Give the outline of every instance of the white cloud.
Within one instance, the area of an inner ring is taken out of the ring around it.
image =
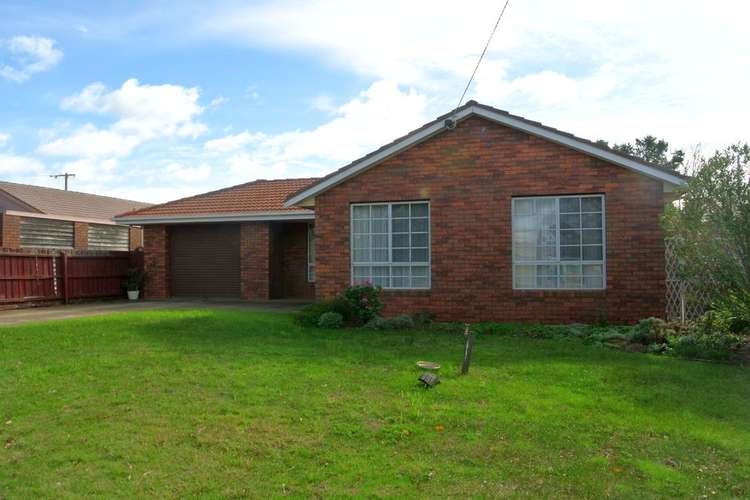
[[[8,143],[10,139],[10,135],[5,133],[0,133],[0,147],[1,147]]]
[[[629,2],[528,0],[511,3],[468,97],[584,135],[622,141],[648,133],[658,133],[685,148],[699,141],[722,144],[740,139],[746,119],[746,87],[750,77],[750,50],[745,21],[750,15],[750,3],[723,1],[691,3],[689,9],[677,3],[640,0]],[[247,45],[306,52],[309,56],[370,78],[406,84],[431,97],[430,116],[435,116],[455,105],[501,5],[493,0],[476,0],[465,7],[472,14],[457,17],[455,2],[385,0],[366,4],[341,0],[298,1],[285,0],[240,6],[230,3],[202,17],[198,33],[203,36],[217,37]]]
[[[333,111],[334,118],[312,130],[299,130],[277,134],[263,134],[246,131],[206,142],[204,148],[211,164],[227,166],[229,172],[238,180],[250,180],[254,178],[275,178],[287,176],[319,175],[335,167],[339,167],[404,134],[428,120],[426,113],[427,98],[413,89],[403,90],[393,82],[379,81],[358,96]]]
[[[0,67],[0,76],[19,83],[26,81],[34,74],[49,70],[57,64],[63,57],[63,51],[56,47],[56,42],[48,38],[33,36],[16,36],[0,42],[0,48],[9,54],[12,64],[5,64]]]
[[[229,152],[237,150],[249,144],[263,140],[266,136],[261,133],[251,133],[247,131],[244,131],[240,133],[219,138],[207,141],[204,145],[204,150],[211,152]]]
[[[0,154],[0,174],[7,175],[19,175],[23,176],[37,174],[44,171],[44,164],[37,160],[29,157],[10,154]]]
[[[211,108],[216,108],[221,106],[229,102],[230,100],[229,98],[222,96],[218,96],[210,101],[209,106]]]
[[[135,79],[128,79],[120,88],[111,91],[101,83],[92,83],[78,94],[64,98],[61,105],[64,110],[113,116],[118,118],[109,128],[103,129],[88,123],[67,136],[50,138],[37,149],[40,153],[53,156],[104,157],[112,156],[123,157],[130,155],[135,148],[144,143],[158,138],[181,137],[194,138],[206,131],[207,127],[195,119],[205,110],[198,103],[200,93],[197,88],[188,88],[177,85],[142,85]]]
[[[207,179],[211,174],[211,169],[209,165],[203,164],[192,167],[175,162],[170,162],[163,170],[164,177],[172,180],[176,179],[183,182],[192,183]]]

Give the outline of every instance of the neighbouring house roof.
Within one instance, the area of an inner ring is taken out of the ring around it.
[[[448,118],[457,123],[472,116],[478,116],[503,125],[543,138],[619,166],[623,167],[664,182],[666,190],[686,184],[686,177],[667,167],[650,163],[628,155],[623,154],[605,146],[574,135],[510,113],[475,101],[469,101],[461,107],[434,120],[324,177],[292,194],[285,202],[286,207],[309,205],[309,200],[346,180],[363,172],[396,154],[447,130],[445,122]]]
[[[305,188],[315,182],[318,178],[299,178],[301,179],[258,180],[142,209],[121,214],[116,217],[117,222],[142,224],[173,223],[245,221],[256,220],[298,220],[313,219],[314,213],[310,210],[294,207],[285,207],[284,202],[293,193]]]
[[[56,218],[97,222],[107,222],[111,223],[114,216],[125,211],[145,208],[151,204],[136,201],[38,186],[0,181],[0,198],[3,202],[0,207],[32,215],[36,214]]]

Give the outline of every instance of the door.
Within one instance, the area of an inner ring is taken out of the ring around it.
[[[205,224],[197,225],[172,226],[169,233],[170,243],[170,272],[171,292],[173,297],[240,298],[240,232],[238,224]]]

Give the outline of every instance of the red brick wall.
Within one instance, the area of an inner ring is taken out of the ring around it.
[[[151,299],[161,299],[169,297],[170,293],[169,274],[169,245],[168,230],[166,226],[162,225],[150,225],[144,227],[144,267],[146,274],[146,278],[144,288],[144,297]]]
[[[74,222],[74,249],[88,249],[88,223],[80,222]]]
[[[3,212],[0,216],[0,248],[16,249],[20,247],[20,217],[9,215]]]
[[[272,249],[271,229],[269,223],[263,222],[246,222],[241,224],[240,233],[241,298],[248,300],[265,300],[270,298],[271,288],[270,290],[271,270],[270,261]]]
[[[664,308],[665,282],[663,237],[659,222],[664,199],[660,182],[515,130],[473,116],[451,131],[447,131],[388,160],[366,172],[322,194],[316,199],[317,267],[317,296],[323,298],[339,293],[350,283],[349,204],[353,202],[431,200],[432,288],[428,291],[385,291],[386,314],[430,310],[443,320],[470,321],[496,321],[591,322],[604,317],[613,322],[632,322],[647,316],[662,316]],[[602,193],[606,194],[607,284],[606,291],[516,291],[512,290],[511,199],[515,196],[577,194],[581,193]]]

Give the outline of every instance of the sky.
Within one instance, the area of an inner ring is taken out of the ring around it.
[[[74,1],[56,2],[3,0],[0,4],[0,179],[62,188],[62,181],[49,175],[72,172],[71,189],[150,202],[162,202],[252,180],[325,175],[454,108],[505,0],[351,2],[346,0],[167,2]],[[587,138],[619,143],[650,134],[666,139],[674,149],[711,151],[750,137],[750,42],[745,21],[750,18],[750,1],[688,1],[512,0],[467,97]]]

